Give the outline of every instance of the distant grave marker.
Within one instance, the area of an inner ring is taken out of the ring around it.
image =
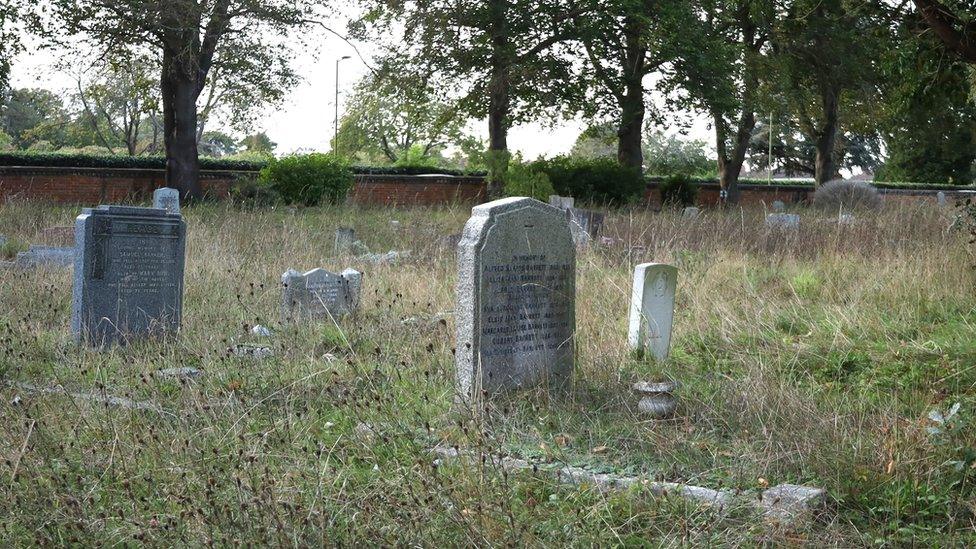
[[[483,390],[489,393],[547,382],[552,387],[561,387],[570,383],[574,361],[575,309],[575,246],[566,213],[533,199],[514,197],[491,202],[473,208],[458,246],[457,335],[456,359],[458,383],[462,394],[468,398]]]
[[[172,188],[164,187],[155,190],[153,196],[153,208],[163,209],[172,214],[181,214],[179,191]]]
[[[158,209],[115,206],[101,206],[93,209],[85,209],[77,219],[72,318],[72,330],[77,341],[99,346],[125,342],[133,338],[177,332],[181,323],[186,225],[181,217]]]
[[[282,295],[281,314],[284,321],[306,320],[311,319],[321,320],[336,319],[356,311],[360,300],[363,275],[358,271],[349,268],[338,274],[320,268],[303,273],[290,269],[282,275]]]
[[[669,354],[676,290],[677,268],[666,264],[646,263],[637,266],[634,272],[629,323],[629,344],[632,349],[641,351],[651,355],[657,360],[665,360]]]

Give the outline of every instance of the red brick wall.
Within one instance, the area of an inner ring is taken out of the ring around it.
[[[146,169],[47,168],[39,167],[0,167],[0,201],[17,200],[35,200],[66,204],[92,205],[150,200],[154,189],[165,186],[164,170]],[[353,202],[368,204],[437,204],[459,202],[468,203],[484,201],[485,183],[482,177],[362,175],[358,175],[350,197]],[[205,193],[212,197],[225,199],[238,178],[254,175],[250,172],[204,171],[200,176]]]

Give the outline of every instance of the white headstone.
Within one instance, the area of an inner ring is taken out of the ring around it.
[[[947,199],[946,194],[944,191],[939,191],[937,194],[937,202],[940,207],[944,207],[947,203]]]
[[[466,397],[544,383],[557,388],[567,385],[571,379],[574,361],[575,309],[575,248],[567,216],[563,211],[530,198],[512,197],[474,207],[458,246],[457,329],[456,363],[458,384],[462,395]]]
[[[159,209],[163,209],[172,214],[181,214],[179,191],[172,188],[164,187],[155,190],[153,194],[153,207]]]
[[[629,344],[631,349],[639,350],[652,356],[657,360],[664,360],[668,357],[670,346],[676,289],[677,268],[666,264],[648,263],[636,266],[634,273],[629,321]]]
[[[358,308],[361,293],[362,273],[349,268],[338,275],[323,269],[314,269],[303,274],[293,270],[286,271],[282,276],[282,295],[281,314],[284,322],[302,319],[333,319],[355,312]]]

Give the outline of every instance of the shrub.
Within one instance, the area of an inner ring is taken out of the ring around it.
[[[591,202],[623,204],[631,202],[642,196],[646,183],[640,170],[619,165],[614,159],[608,158],[585,159],[562,156],[554,158],[538,160],[529,164],[530,169],[547,174],[557,194]]]
[[[836,180],[827,183],[815,191],[813,201],[815,207],[831,211],[863,209],[878,209],[881,205],[881,198],[876,188],[863,182],[853,181]]]
[[[698,190],[697,183],[696,185],[688,175],[678,174],[669,177],[663,180],[659,186],[662,205],[669,207],[675,207],[694,206],[696,202]]]
[[[532,170],[527,164],[517,161],[509,165],[504,181],[504,191],[507,196],[521,196],[534,198],[544,202],[548,202],[548,197],[556,193],[548,176],[544,173]]]
[[[282,197],[268,184],[262,182],[256,177],[253,176],[239,179],[236,184],[231,187],[231,199],[235,205],[245,208],[256,208],[272,206],[280,202]]]
[[[313,206],[325,201],[337,203],[345,199],[354,182],[353,171],[343,159],[333,154],[312,153],[305,155],[292,155],[270,161],[260,174],[260,181],[276,192],[285,202]]]

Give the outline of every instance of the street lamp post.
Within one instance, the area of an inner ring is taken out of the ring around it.
[[[347,55],[336,59],[335,78],[335,108],[334,131],[333,152],[337,146],[338,127],[339,105],[339,65],[342,60],[346,60],[352,57]]]

